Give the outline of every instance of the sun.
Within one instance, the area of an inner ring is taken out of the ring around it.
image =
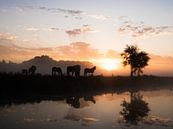
[[[100,60],[101,67],[109,71],[114,70],[118,68],[118,64],[119,64],[118,60],[114,59],[111,59],[108,58]]]

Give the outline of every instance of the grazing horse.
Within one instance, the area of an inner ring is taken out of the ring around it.
[[[28,70],[26,69],[22,69],[22,74],[27,76],[28,74]]]
[[[59,76],[62,76],[62,71],[60,67],[52,67],[52,76],[56,75],[57,72]]]
[[[36,66],[32,65],[29,69],[28,72],[30,75],[34,75],[36,70]]]
[[[84,76],[87,76],[87,73],[90,73],[92,77],[95,70],[96,70],[96,66],[95,66],[91,68],[85,68],[84,71]]]
[[[80,76],[80,72],[81,68],[80,65],[76,65],[72,66],[68,66],[67,69],[67,74],[69,77],[71,72],[72,77],[75,73],[75,77],[79,77]]]

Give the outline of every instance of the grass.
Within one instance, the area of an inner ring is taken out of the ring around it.
[[[1,72],[0,77],[0,81],[1,85],[0,88],[2,94],[4,94],[9,92],[13,94],[14,93],[21,93],[19,94],[25,93],[23,94],[30,93],[43,93],[47,94],[52,93],[61,93],[68,92],[72,93],[81,92],[104,90],[105,91],[120,90],[132,88],[158,88],[173,84],[173,78],[171,77],[165,77],[147,76],[135,77],[133,78],[122,76],[109,77],[99,76],[84,77],[82,76],[77,78],[73,77],[63,76],[62,77],[46,75],[35,75],[25,76],[21,74],[2,74]]]

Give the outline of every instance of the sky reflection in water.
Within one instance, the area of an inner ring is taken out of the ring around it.
[[[86,96],[82,98],[72,97],[68,97],[64,100],[59,101],[53,100],[46,101],[42,101],[38,103],[14,104],[10,106],[4,106],[0,107],[0,127],[6,129],[17,128],[15,129],[22,128],[26,129],[33,128],[40,128],[44,129],[49,128],[53,129],[62,128],[96,128],[102,129],[107,128],[115,128],[119,129],[132,127],[131,128],[173,128],[173,91],[169,90],[161,90],[159,91],[143,91],[137,92],[143,96],[142,100],[147,103],[150,110],[147,114],[149,115],[141,119],[136,123],[138,124],[133,124],[133,122],[128,122],[123,119],[124,118],[120,113],[123,108],[121,104],[125,101],[130,103],[132,101],[131,94],[127,92],[119,94],[107,94],[92,96]]]

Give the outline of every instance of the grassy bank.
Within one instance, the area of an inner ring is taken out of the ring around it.
[[[79,78],[63,76],[62,77],[54,76],[54,77],[47,75],[42,76],[42,75],[25,76],[20,74],[0,74],[0,79],[1,85],[0,87],[1,95],[6,95],[6,93],[15,94],[35,94],[33,93],[40,94],[56,94],[73,93],[77,94],[78,93],[83,92],[104,91],[114,91],[127,89],[132,88],[139,88],[143,89],[148,88],[158,88],[170,86],[173,84],[173,78],[171,77],[165,77],[147,76],[135,77],[133,78],[120,76],[114,77],[92,76],[94,77],[77,77]]]
[[[42,76],[42,75],[25,76],[20,74],[0,74],[0,83],[1,81],[0,90],[0,105],[13,104],[11,103],[19,104],[28,102],[32,103],[37,102],[44,100],[65,100],[74,102],[80,98],[85,97],[83,98],[90,99],[94,96],[99,95],[107,93],[115,93],[132,92],[136,92],[142,90],[148,91],[162,89],[168,89],[173,90],[173,77],[165,77],[147,76],[135,77],[133,78],[121,76],[111,77],[96,76],[90,77],[77,77],[79,78],[63,76],[62,77],[54,76],[54,77],[47,75]],[[75,100],[72,99],[75,98]]]

